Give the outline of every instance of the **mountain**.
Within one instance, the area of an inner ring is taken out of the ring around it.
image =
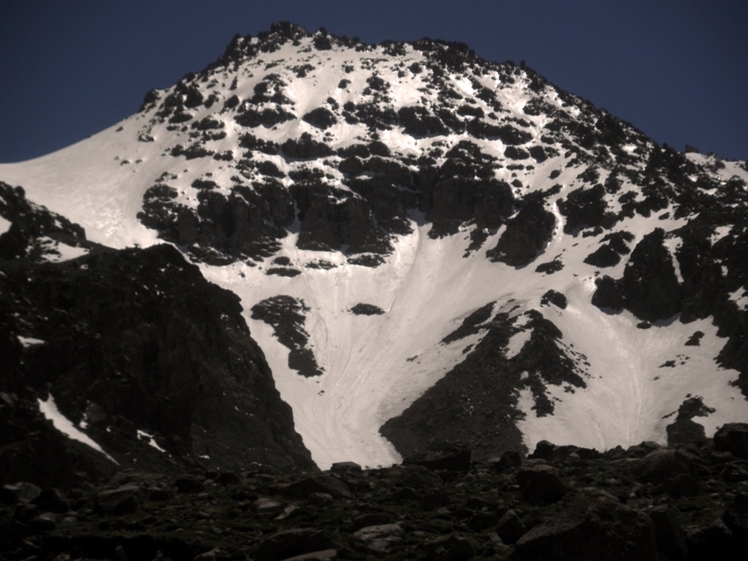
[[[603,450],[654,440],[662,444],[704,439],[725,423],[748,420],[748,383],[746,163],[658,145],[632,125],[555,86],[524,65],[483,61],[464,44],[428,40],[374,45],[281,23],[255,37],[235,37],[218,61],[165,90],[148,92],[137,114],[90,138],[40,159],[0,166],[5,349],[13,358],[4,388],[6,419],[19,407],[37,420],[57,414],[119,462],[140,443],[150,455],[155,443],[179,466],[238,467],[254,462],[282,470],[318,467],[349,460],[372,467],[467,442],[478,460],[532,450],[543,440]],[[107,462],[102,452],[87,451],[89,461]],[[165,463],[137,451],[139,462]],[[108,437],[116,425],[128,436]]]

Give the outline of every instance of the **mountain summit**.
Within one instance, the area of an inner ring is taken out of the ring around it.
[[[633,126],[555,86],[523,64],[485,62],[463,44],[429,40],[370,44],[281,22],[259,36],[235,37],[218,61],[167,89],[150,91],[137,114],[80,143],[39,159],[0,166],[0,181],[8,184],[0,211],[2,268],[16,267],[31,255],[51,271],[85,266],[104,246],[126,252],[129,260],[150,248],[145,261],[202,276],[239,297],[242,317],[262,351],[255,352],[238,320],[238,304],[222,291],[220,314],[208,306],[194,321],[212,326],[184,345],[216,336],[224,321],[237,341],[220,356],[228,366],[197,423],[208,436],[183,433],[180,438],[206,446],[221,424],[209,408],[256,413],[251,380],[265,380],[265,358],[282,399],[292,407],[294,426],[319,468],[350,459],[364,466],[385,465],[457,442],[469,443],[478,459],[534,448],[541,440],[599,449],[711,436],[720,424],[748,420],[747,225],[747,164],[658,145]],[[155,370],[138,371],[137,386],[181,367],[177,332],[146,339]],[[60,412],[81,427],[88,401],[110,416],[128,412],[78,383],[78,395],[59,400]],[[129,420],[135,432],[175,431],[163,386],[149,411]],[[284,449],[298,468],[308,465],[292,433],[275,424],[271,431],[279,448],[266,449],[261,460],[282,467]],[[16,339],[7,343],[22,364],[27,352],[45,353],[31,324],[7,320]],[[16,209],[25,204],[47,214],[46,228],[21,227]],[[158,295],[169,303],[185,288],[164,272]],[[227,452],[193,454],[193,461],[226,462]],[[225,445],[242,447],[238,429],[220,436]],[[244,359],[255,364],[248,383],[235,365]],[[207,387],[214,366],[194,357]],[[178,252],[149,246],[171,243],[190,263],[178,264]],[[203,385],[197,384],[184,408],[199,402]],[[235,389],[241,387],[241,404],[232,402]],[[276,391],[262,381],[262,396]]]

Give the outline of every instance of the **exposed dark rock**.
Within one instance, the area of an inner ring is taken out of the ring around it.
[[[716,450],[729,452],[738,457],[748,461],[748,424],[744,423],[727,423],[719,428],[714,436],[714,444]]]
[[[118,516],[132,514],[141,506],[142,502],[141,489],[136,485],[127,485],[114,489],[102,491],[96,496],[96,508],[102,515],[109,516]]]
[[[470,469],[471,461],[471,450],[466,447],[451,447],[447,449],[437,452],[430,452],[426,454],[412,456],[405,458],[404,465],[419,465],[434,470],[467,471]]]
[[[174,485],[179,493],[198,493],[204,491],[205,481],[204,477],[193,474],[183,474],[176,477],[174,481]]]
[[[252,188],[236,184],[228,197],[216,192],[201,191],[198,197],[200,202],[197,211],[176,205],[170,201],[177,196],[173,188],[160,184],[148,189],[144,196],[143,212],[137,216],[146,226],[156,229],[162,238],[188,247],[194,255],[212,264],[226,264],[245,257],[259,257],[272,255],[279,247],[278,239],[285,236],[285,228],[294,221],[294,203],[287,191],[276,180],[269,180],[264,183],[255,183]]]
[[[314,159],[332,155],[332,150],[327,144],[314,140],[310,134],[305,132],[296,140],[288,138],[281,146],[282,153],[288,158],[305,159]]]
[[[354,306],[350,309],[351,313],[358,315],[380,315],[386,313],[382,309],[377,306],[370,304],[363,303],[359,303]]]
[[[423,107],[419,106],[402,107],[398,112],[398,118],[406,134],[419,138],[440,135],[445,135],[449,133],[449,129],[444,124],[439,117],[431,114]]]
[[[380,554],[387,553],[396,544],[401,541],[404,534],[404,530],[400,524],[389,524],[370,526],[362,528],[354,533],[353,537],[363,545],[365,549]]]
[[[509,558],[514,561],[545,559],[592,561],[623,561],[632,559],[656,561],[658,557],[653,527],[652,523],[646,515],[624,506],[613,499],[605,496],[578,498],[560,513],[535,527],[520,538],[514,551]]]
[[[620,284],[625,300],[625,307],[641,319],[651,321],[668,319],[681,311],[681,290],[670,253],[664,245],[665,232],[658,228],[645,236],[636,246],[626,267]]]
[[[554,259],[554,260],[541,264],[536,267],[535,272],[547,274],[553,274],[563,269],[564,265],[562,261],[558,259]]]
[[[421,170],[418,179],[418,186],[421,193],[421,208],[425,211],[427,220],[434,223],[429,233],[430,237],[440,237],[456,233],[460,224],[474,219],[478,228],[498,228],[513,211],[514,198],[510,184],[495,179],[493,171],[493,158],[482,153],[478,146],[469,141],[461,141],[446,154],[447,160],[439,169],[428,167]]]
[[[281,268],[276,267],[272,268],[269,268],[266,272],[267,275],[275,275],[283,277],[294,277],[299,275],[302,273],[299,270],[290,268]]]
[[[541,298],[541,306],[545,305],[552,304],[561,309],[566,309],[567,305],[567,300],[565,295],[554,290],[548,290]]]
[[[599,226],[610,228],[616,221],[607,212],[607,203],[605,199],[605,191],[602,185],[598,184],[591,188],[586,189],[582,187],[570,193],[567,198],[558,201],[559,211],[567,218],[564,227],[564,233],[575,235],[582,229]]]
[[[60,491],[52,488],[48,488],[41,492],[35,499],[31,502],[39,507],[40,511],[44,512],[62,514],[67,513],[70,509],[70,505],[68,501],[64,499]]]
[[[508,544],[515,544],[527,531],[527,529],[515,511],[510,509],[499,520],[496,528],[496,532],[502,541]]]
[[[547,153],[543,146],[536,145],[529,148],[529,152],[532,157],[537,161],[535,162],[541,163],[545,161],[548,157]]]
[[[609,310],[613,312],[618,312],[622,310],[624,306],[624,296],[618,282],[606,275],[601,278],[595,279],[596,290],[592,298],[591,303],[601,309],[605,310]]]
[[[608,242],[609,246],[619,254],[622,255],[627,255],[631,252],[627,244],[634,240],[635,236],[629,232],[625,231],[617,231],[605,235],[601,240],[601,242]]]
[[[301,119],[316,127],[324,130],[332,126],[338,122],[335,116],[329,109],[322,107],[318,107],[303,116]]]
[[[308,184],[298,184],[291,186],[291,193],[297,202],[301,227],[297,244],[298,248],[324,251],[339,250],[346,244],[350,253],[388,253],[391,247],[386,233],[380,229],[367,201],[349,193],[317,182]]]
[[[504,154],[507,158],[515,160],[522,160],[530,158],[530,153],[524,149],[513,146],[508,146],[505,150]]]
[[[537,258],[550,240],[554,231],[556,221],[554,215],[546,210],[540,200],[533,200],[524,204],[516,216],[507,221],[506,229],[500,238],[495,248],[487,252],[487,256],[493,261],[499,261],[515,267],[524,267]]]
[[[5,484],[0,489],[0,503],[10,505],[18,503],[30,503],[39,497],[42,493],[42,489],[36,485],[25,481],[21,481],[13,484]]]
[[[234,119],[238,124],[250,128],[255,128],[259,126],[263,126],[269,128],[287,121],[295,119],[297,117],[279,105],[275,108],[266,107],[260,111],[253,109],[248,109],[240,113],[237,113]]]
[[[612,267],[618,264],[621,259],[618,253],[608,243],[600,246],[597,250],[587,256],[584,260],[585,263],[601,268]]]
[[[675,421],[666,427],[669,445],[683,444],[687,444],[691,442],[706,442],[705,428],[702,425],[692,420],[696,416],[707,416],[716,411],[705,405],[701,397],[692,397],[684,401],[679,408],[677,416]]]
[[[388,420],[379,431],[392,442],[403,458],[426,452],[434,440],[449,442],[470,442],[474,459],[486,459],[499,456],[507,450],[521,451],[523,447],[514,420],[517,413],[515,408],[517,388],[528,388],[532,391],[535,413],[540,416],[552,414],[555,407],[545,391],[548,384],[561,385],[570,389],[586,386],[574,363],[556,343],[562,332],[537,311],[528,312],[530,319],[523,328],[531,331],[531,336],[517,355],[507,360],[504,350],[515,331],[512,326],[515,320],[501,313],[495,316],[487,326],[486,334],[481,341],[469,350],[465,359],[428,390],[399,416]]]
[[[279,342],[291,350],[288,359],[289,367],[298,371],[301,375],[308,377],[321,375],[323,371],[318,365],[311,349],[307,347],[309,335],[304,328],[305,315],[309,310],[303,301],[284,295],[280,295],[263,300],[252,307],[252,318],[261,320],[273,327],[275,336]]]
[[[704,337],[704,333],[700,331],[695,331],[691,336],[684,344],[686,346],[700,346],[700,340]]]
[[[551,466],[545,465],[539,465],[519,470],[516,475],[516,481],[527,500],[535,504],[547,504],[555,502],[561,499],[565,494],[569,492],[569,487],[559,478],[557,470]]]
[[[634,474],[637,479],[642,482],[659,484],[682,475],[691,475],[691,465],[689,460],[684,454],[674,450],[659,449],[653,451],[648,454],[637,463],[634,469]]]
[[[0,259],[10,260],[22,258],[26,260],[36,262],[61,256],[56,247],[44,242],[47,239],[73,247],[91,250],[100,246],[86,240],[84,229],[78,225],[57,214],[50,212],[45,208],[29,202],[22,187],[13,187],[0,181],[0,216],[11,222],[9,229],[0,235]]]
[[[746,462],[726,452],[715,452],[711,440],[668,450],[699,457],[695,464],[711,494],[694,497],[672,493],[667,484],[639,483],[631,479],[631,465],[645,453],[662,449],[652,442],[603,453],[540,442],[531,459],[506,462],[500,468],[494,461],[472,462],[468,471],[434,471],[413,464],[371,469],[347,464],[315,477],[289,478],[288,474],[271,475],[255,469],[226,486],[217,482],[222,472],[198,472],[171,477],[128,470],[118,473],[107,486],[86,486],[72,490],[67,499],[75,510],[65,514],[44,513],[33,503],[0,504],[0,541],[9,560],[26,559],[35,552],[51,559],[64,554],[72,558],[153,559],[160,553],[173,559],[231,559],[252,554],[252,558],[317,559],[381,557],[439,559],[493,558],[526,559],[653,559],[655,547],[661,559],[709,559],[716,553],[727,559],[742,557],[746,551],[748,496],[720,475],[725,468],[744,466]],[[546,505],[534,496],[521,494],[513,483],[539,468],[575,485],[561,500]],[[97,506],[103,493],[122,490],[122,496],[137,495],[137,506],[124,506],[131,514],[107,513]],[[169,495],[155,502],[150,497],[156,489],[174,489],[178,480],[203,482],[202,492]],[[355,499],[344,493],[354,489]]]
[[[476,310],[466,317],[457,329],[442,339],[441,344],[448,344],[452,342],[466,337],[473,334],[480,332],[483,327],[479,327],[490,319],[494,308],[495,302],[491,302]]]
[[[475,547],[467,538],[457,533],[453,533],[437,538],[427,544],[427,553],[429,561],[463,561],[474,558],[476,552]]]
[[[348,498],[352,497],[351,492],[346,484],[338,478],[332,476],[319,474],[311,476],[282,487],[281,491],[284,496],[299,499],[307,499],[314,493],[325,493],[330,495],[335,498]]]
[[[316,551],[295,556],[286,559],[283,561],[331,561],[338,558],[338,551],[334,549],[325,549],[327,550]]]
[[[364,254],[352,256],[347,259],[347,263],[360,266],[375,268],[385,262],[384,257],[380,255],[370,254]]]
[[[748,552],[748,494],[739,491],[728,505],[723,516],[723,520],[743,552]]]
[[[669,559],[676,561],[685,561],[688,557],[688,551],[686,537],[684,530],[680,525],[672,509],[667,506],[657,506],[646,512],[653,524],[654,528],[657,547],[658,551]]]
[[[3,332],[11,334],[16,344],[3,353],[2,401],[0,463],[6,484],[22,479],[49,487],[66,488],[84,474],[95,479],[110,474],[117,464],[86,445],[69,439],[44,420],[36,400],[48,400],[51,393],[60,412],[76,424],[91,414],[87,434],[122,465],[137,461],[139,466],[170,470],[196,462],[199,455],[208,457],[207,463],[240,468],[256,461],[279,469],[310,468],[314,465],[293,428],[291,410],[280,399],[262,353],[250,337],[235,295],[212,285],[170,245],[158,245],[147,249],[103,250],[63,263],[35,264],[16,259],[0,277],[3,293],[14,296],[0,309]],[[137,436],[137,430],[148,431],[167,452],[159,452]],[[33,336],[46,342],[24,351],[16,335]]]
[[[322,532],[312,528],[298,528],[276,532],[262,541],[256,551],[254,558],[260,561],[282,561],[295,556],[332,548],[335,544]]]

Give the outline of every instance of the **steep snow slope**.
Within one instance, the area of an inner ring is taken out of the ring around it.
[[[199,263],[206,278],[240,295],[250,330],[265,352],[283,399],[293,407],[296,427],[320,468],[345,459],[371,466],[396,463],[400,454],[378,431],[384,422],[400,415],[474,351],[499,314],[508,314],[515,334],[497,352],[506,362],[516,359],[533,334],[520,328],[535,309],[560,330],[557,357],[573,360],[573,378],[554,378],[554,366],[518,375],[507,393],[528,448],[543,439],[598,448],[666,439],[666,426],[683,401],[695,394],[716,412],[697,419],[710,435],[723,422],[748,419],[748,405],[737,382],[740,373],[718,358],[732,332],[713,316],[716,304],[702,305],[683,322],[678,317],[697,296],[679,296],[671,314],[660,318],[639,300],[646,280],[633,274],[634,250],[659,227],[678,290],[692,295],[700,278],[679,249],[693,231],[713,245],[742,244],[743,228],[699,210],[703,200],[742,209],[746,164],[660,148],[635,129],[548,83],[528,69],[482,61],[463,46],[435,43],[368,45],[282,25],[259,37],[236,38],[220,61],[166,91],[149,93],[140,113],[74,146],[29,162],[0,165],[0,180],[24,186],[28,197],[84,226],[90,240],[116,247],[172,242]],[[290,349],[251,308],[281,294],[303,303],[303,339],[323,374],[307,377],[288,365]],[[624,295],[620,307],[591,303],[604,276]],[[465,337],[444,340],[474,313],[494,302],[489,315]],[[746,279],[732,271],[715,278],[738,299]],[[540,305],[550,289],[566,297],[567,307]],[[354,314],[357,304],[376,306],[382,313]],[[605,245],[605,258],[589,259]],[[698,346],[686,343],[699,331]]]

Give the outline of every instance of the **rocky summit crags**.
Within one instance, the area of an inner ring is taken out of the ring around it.
[[[665,444],[675,422],[704,439],[725,423],[748,420],[746,221],[746,163],[660,146],[629,124],[553,85],[524,65],[483,61],[465,45],[431,40],[373,45],[281,22],[259,36],[236,37],[218,61],[166,90],[149,92],[137,114],[89,139],[38,160],[0,165],[2,230],[3,312],[14,374],[4,386],[6,410],[41,418],[36,402],[54,399],[60,414],[116,458],[130,446],[107,440],[116,426],[139,441],[212,468],[256,461],[273,468],[304,469],[311,465],[298,435],[320,469],[348,459],[373,468],[458,442],[468,443],[479,460],[532,449],[542,440],[603,450],[650,440]],[[31,364],[48,364],[75,328],[86,336],[86,361],[74,345],[69,359],[42,376],[26,376]],[[129,280],[96,295],[99,273],[118,279],[128,270]],[[106,293],[122,306],[114,311]],[[88,411],[101,422],[86,422]]]

